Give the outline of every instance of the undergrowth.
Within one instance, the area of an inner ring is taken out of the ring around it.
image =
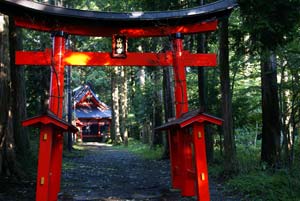
[[[300,201],[300,177],[299,172],[293,171],[289,172],[285,170],[280,170],[274,173],[266,170],[261,170],[259,171],[254,171],[244,175],[241,174],[231,179],[226,183],[225,188],[228,193],[243,194],[243,200],[264,201]]]
[[[72,151],[70,152],[66,150],[64,150],[63,155],[63,157],[72,158],[77,158],[84,157],[87,153],[87,152],[84,146],[80,146],[80,144],[74,144],[72,147]]]
[[[229,177],[224,177],[223,160],[219,153],[217,151],[215,158],[215,163],[209,166],[209,172],[211,177],[219,178],[228,178],[222,181],[224,183],[225,193],[232,195],[239,195],[240,200],[251,201],[300,201],[300,161],[299,157],[300,153],[299,147],[297,147],[295,161],[293,167],[289,169],[285,168],[275,170],[273,169],[268,169],[266,165],[260,163],[260,152],[259,148],[237,146],[237,159],[238,173],[234,174]]]
[[[150,147],[150,145],[142,143],[142,142],[129,138],[128,146],[127,147],[123,145],[118,146],[114,146],[116,147],[127,150],[144,158],[145,159],[154,160],[158,160],[162,158],[163,151],[163,147],[159,146],[157,146],[153,148]]]

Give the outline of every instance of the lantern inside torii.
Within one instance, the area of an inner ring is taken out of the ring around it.
[[[183,49],[183,42],[184,34],[190,34],[214,31],[217,27],[217,18],[227,16],[236,5],[235,0],[222,0],[215,3],[190,9],[176,11],[160,12],[123,13],[98,12],[69,9],[56,7],[25,0],[21,1],[4,0],[0,2],[0,12],[12,15],[16,26],[43,31],[51,32],[53,39],[52,48],[41,51],[16,51],[16,65],[26,65],[51,66],[51,76],[50,93],[48,113],[22,122],[24,126],[33,125],[41,127],[36,197],[36,201],[56,201],[60,188],[60,183],[62,160],[62,131],[73,130],[72,126],[62,121],[62,112],[64,85],[64,66],[157,66],[164,67],[173,66],[174,71],[176,118],[180,123],[188,111],[188,106],[185,67],[200,66],[212,67],[216,65],[216,54],[193,54]],[[197,155],[205,156],[205,146],[204,141],[194,143],[196,154],[192,153],[187,135],[200,135],[196,133],[188,133],[181,128],[169,133],[171,160],[177,163],[171,163],[172,175],[172,187],[180,189],[183,196],[192,196],[197,195],[198,200],[209,201],[208,179],[206,163],[206,159],[200,159]],[[66,49],[66,37],[71,34],[93,36],[112,37],[112,52],[76,52]],[[163,53],[139,52],[127,52],[127,38],[146,37],[159,37],[161,36],[170,37],[172,44],[172,50]],[[205,121],[221,124],[221,120],[202,114],[195,117],[201,125]],[[186,159],[191,159],[201,171],[195,171],[190,177],[190,167],[185,163]],[[198,124],[193,124],[195,131],[199,131]],[[193,188],[195,183],[198,188]]]

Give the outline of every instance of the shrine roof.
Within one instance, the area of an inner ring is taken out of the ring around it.
[[[81,86],[73,90],[74,103],[75,107],[74,111],[76,116],[76,118],[111,118],[111,111],[109,107],[103,102],[99,100],[99,99],[96,95],[91,88],[90,84],[85,84],[87,85]],[[85,104],[87,99],[87,96],[90,96],[91,104]]]
[[[67,131],[76,132],[78,131],[76,127],[60,118],[53,113],[49,110],[46,110],[43,114],[33,117],[27,119],[23,121],[22,122],[22,126],[27,126],[40,127],[43,125],[49,125],[53,127],[55,127],[60,130]]]
[[[108,107],[104,102],[100,101],[96,94],[94,92],[89,84],[86,84],[86,85],[78,87],[73,90],[74,104],[76,104],[83,100],[87,93],[90,93],[93,99],[96,101],[97,105],[102,107],[108,109]]]
[[[168,129],[172,127],[177,127],[175,126],[182,128],[192,124],[193,123],[197,122],[200,123],[206,122],[218,125],[222,125],[223,121],[222,119],[218,118],[208,114],[204,113],[199,110],[195,110],[183,114],[182,116],[176,119],[170,121],[159,127],[155,128],[157,130],[164,130]]]
[[[91,107],[80,107],[75,109],[76,118],[94,118],[98,119],[105,118],[111,118],[111,111],[110,109],[104,110],[100,110],[99,108]]]
[[[104,36],[105,32],[111,34],[114,30],[120,31],[120,28],[124,29],[150,27],[179,26],[179,25],[192,24],[208,21],[212,21],[222,17],[227,17],[231,12],[233,8],[237,6],[236,0],[221,0],[205,5],[187,9],[164,11],[150,11],[145,12],[141,11],[133,12],[105,12],[82,10],[58,7],[26,0],[0,0],[0,12],[14,16],[15,20],[17,26],[45,31],[64,31],[70,34],[84,35],[88,34],[93,35]],[[88,31],[81,31],[84,29],[88,29]],[[135,31],[142,31],[140,30],[132,30]]]

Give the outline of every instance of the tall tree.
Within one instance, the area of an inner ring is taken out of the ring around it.
[[[163,139],[161,133],[156,130],[154,129],[159,126],[162,125],[162,121],[163,115],[162,110],[163,112],[162,103],[162,98],[161,81],[161,77],[160,73],[162,71],[158,68],[154,67],[153,74],[153,80],[154,84],[153,93],[153,120],[152,138],[151,147],[154,148],[155,148],[156,145],[162,145],[163,143]]]
[[[261,77],[262,99],[262,139],[261,160],[266,162],[270,165],[277,165],[279,161],[280,157],[280,129],[279,106],[278,94],[277,77],[277,70],[276,57],[274,53],[268,50],[263,50],[261,57]]]
[[[239,2],[244,23],[243,22],[244,28],[249,32],[255,48],[261,57],[261,69],[262,91],[262,120],[263,124],[262,135],[262,139],[261,160],[272,167],[276,167],[280,157],[280,124],[277,79],[277,69],[275,60],[276,56],[276,49],[280,46],[293,38],[293,31],[300,19],[300,0],[292,0],[288,1],[284,0],[269,0],[265,1],[253,0],[255,1],[240,0]]]
[[[228,18],[225,18],[220,21],[219,51],[219,61],[220,71],[221,91],[222,113],[224,121],[223,124],[224,148],[224,170],[229,173],[235,170],[236,155],[234,135],[233,130],[232,107],[232,98],[230,84],[229,63],[228,28]]]
[[[8,18],[5,16],[1,16],[1,20],[0,47],[0,54],[1,58],[0,65],[0,119],[0,174],[9,174],[13,171],[11,166],[9,166],[8,161],[11,161],[15,162],[15,156],[9,157],[9,149],[12,150],[11,154],[14,154],[14,150],[11,149],[14,148],[15,144],[13,140],[13,129],[11,125],[12,123],[11,115],[11,111],[9,111],[9,99],[10,95],[9,80],[9,57],[8,46],[9,48],[8,39],[8,33],[9,35],[8,26]],[[10,149],[9,148],[8,144],[12,145]]]
[[[128,94],[127,75],[127,70],[124,66],[120,67],[120,83],[119,87],[120,87],[119,91],[120,97],[119,101],[120,107],[120,133],[123,138],[124,142],[124,145],[127,146],[128,144],[128,129],[127,129],[128,103],[127,99]]]
[[[165,122],[167,122],[173,118],[175,117],[175,111],[174,102],[172,82],[171,80],[172,78],[172,69],[169,67],[165,68],[163,68],[163,93],[164,113],[165,117],[164,115]],[[169,145],[168,136],[166,133],[164,136],[164,149],[163,158],[169,158]]]
[[[22,157],[28,154],[29,148],[29,139],[26,127],[25,129],[23,126],[22,128],[21,121],[25,119],[27,115],[26,112],[26,100],[25,81],[25,77],[24,68],[17,67],[15,64],[15,52],[20,46],[21,40],[20,42],[21,33],[19,29],[18,31],[14,25],[14,21],[12,17],[9,17],[9,30],[10,58],[11,92],[11,96],[13,108],[13,116],[14,134],[14,138],[16,143],[17,149],[17,154]]]
[[[119,71],[119,67],[112,67],[111,78],[112,96],[112,137],[115,144],[119,144],[122,142],[122,138],[120,132],[120,125],[119,100],[119,92],[118,88],[119,83],[118,81]]]
[[[16,33],[12,18],[4,17],[4,21],[2,21],[4,29],[1,29],[0,38],[1,42],[0,44],[1,48],[0,77],[0,139],[0,174],[23,176],[23,173],[18,162],[16,153],[23,156],[27,152],[29,147],[28,138],[26,134],[22,129],[19,121],[25,117],[25,94],[22,90],[23,80],[20,76],[25,74],[21,71],[16,70],[14,63],[14,55],[16,48]],[[20,75],[14,75],[18,73]]]

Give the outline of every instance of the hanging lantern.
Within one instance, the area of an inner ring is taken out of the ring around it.
[[[113,35],[112,40],[112,57],[126,58],[124,57],[126,57],[127,47],[127,40],[126,36],[122,35]]]

